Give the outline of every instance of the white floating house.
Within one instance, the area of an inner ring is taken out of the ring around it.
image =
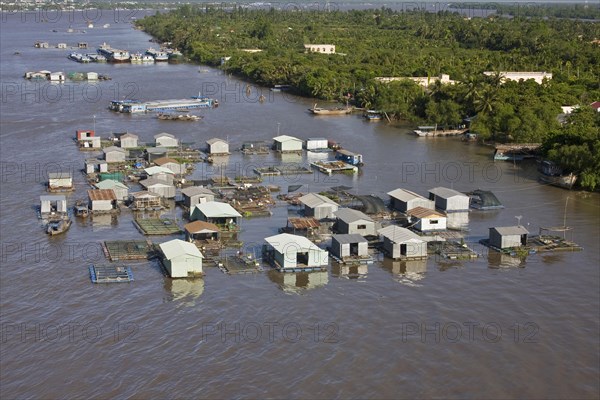
[[[129,196],[128,187],[124,183],[110,179],[106,179],[95,184],[97,189],[109,189],[113,191],[115,195],[117,200],[120,201],[127,200]]]
[[[335,202],[327,197],[319,194],[313,193],[309,193],[299,198],[299,200],[304,206],[305,217],[313,217],[317,219],[331,218],[335,217],[334,213],[339,209],[339,205]]]
[[[146,149],[147,157],[148,161],[150,162],[154,162],[154,160],[162,158],[167,156],[168,150],[166,147],[150,147]]]
[[[299,268],[312,268],[324,266],[328,264],[328,252],[320,248],[305,237],[285,233],[265,238],[267,244],[264,249],[266,258],[277,268],[284,270]]]
[[[390,207],[395,210],[405,213],[409,210],[417,207],[421,207],[429,209],[435,209],[435,202],[417,194],[411,191],[404,189],[399,188],[394,190],[387,193],[390,197]]]
[[[138,135],[136,135],[132,133],[126,133],[120,137],[119,143],[121,148],[134,148],[138,147],[138,143],[139,139]]]
[[[467,211],[469,210],[470,198],[466,195],[455,190],[443,187],[437,187],[429,190],[429,199],[435,201],[435,208],[446,212],[454,212]]]
[[[334,213],[337,219],[337,233],[344,234],[358,234],[363,236],[376,235],[375,221],[361,211],[348,208],[341,208]]]
[[[111,189],[96,189],[94,190],[88,190],[89,204],[89,209],[93,212],[107,212],[112,210],[117,207],[117,199],[113,190]]]
[[[156,135],[154,135],[155,143],[156,147],[176,147],[180,144],[179,143],[178,139],[173,135],[168,133],[160,133]]]
[[[171,278],[186,278],[190,276],[202,274],[202,264],[203,256],[199,249],[193,244],[179,239],[175,239],[158,245],[162,254],[163,264]]]
[[[214,224],[208,222],[202,221],[194,221],[189,223],[184,226],[184,230],[186,235],[186,241],[192,242],[195,240],[218,240],[220,231],[219,227]]]
[[[132,206],[136,209],[151,209],[158,208],[162,207],[162,202],[161,197],[155,194],[148,191],[142,191],[138,192],[131,193]]]
[[[190,212],[190,221],[200,220],[215,223],[213,224],[222,225],[226,224],[229,225],[233,224],[237,225],[239,220],[243,216],[227,203],[217,202],[213,201],[194,205]]]
[[[73,190],[73,180],[71,172],[52,172],[48,174],[48,187],[49,191],[56,191]]]
[[[396,259],[410,259],[427,258],[427,243],[412,231],[398,226],[391,225],[378,231],[378,232],[383,238],[383,248],[389,257]]]
[[[103,160],[93,159],[86,159],[84,162],[84,169],[86,173],[87,174],[91,174],[95,172],[108,172],[108,166],[107,162]]]
[[[314,150],[323,150],[328,149],[328,140],[324,138],[308,138],[305,142],[305,149],[309,151]]]
[[[210,189],[202,187],[193,186],[183,189],[181,192],[183,196],[183,201],[184,205],[191,209],[191,208],[197,204],[211,202],[215,200],[215,194]]]
[[[495,227],[489,228],[489,244],[494,247],[502,249],[518,247],[526,245],[527,241],[527,237],[529,233],[527,229],[522,226],[510,226],[508,227]]]
[[[41,207],[40,208],[42,215],[49,214],[57,213],[59,214],[63,213],[67,213],[67,201],[65,195],[41,195],[40,198]]]
[[[171,184],[174,180],[174,172],[170,169],[163,166],[154,166],[143,169],[147,177],[165,182]]]
[[[414,223],[414,228],[422,232],[442,231],[447,229],[447,217],[443,214],[437,211],[422,207],[416,207],[407,211],[407,214],[410,218],[411,225]]]
[[[107,163],[125,162],[128,153],[126,149],[114,146],[103,149],[104,154],[104,158]]]
[[[165,157],[161,157],[153,161],[157,166],[168,169],[172,172],[171,177],[173,173],[174,174],[184,174],[187,169],[185,164],[181,164],[176,160],[171,158]]]
[[[148,192],[153,193],[161,197],[166,198],[174,198],[176,193],[176,187],[170,183],[160,179],[153,178],[149,178],[139,182]]]
[[[273,150],[280,152],[298,152],[302,151],[303,144],[302,140],[295,137],[290,136],[286,135],[281,135],[273,138],[274,143],[273,144]]]
[[[213,138],[206,141],[208,148],[208,153],[212,155],[225,155],[229,154],[229,146],[228,142],[222,139],[217,138]]]
[[[336,234],[332,236],[331,254],[341,260],[351,257],[368,257],[368,241],[362,236],[358,234]]]

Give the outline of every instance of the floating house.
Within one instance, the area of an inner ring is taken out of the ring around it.
[[[58,43],[56,47],[58,48],[56,49],[65,49],[67,48],[67,44],[65,43]]]
[[[209,189],[203,187],[194,186],[183,189],[181,192],[183,196],[183,202],[186,207],[191,208],[197,204],[211,202],[215,200],[215,194]]]
[[[132,133],[126,133],[122,135],[121,135],[119,139],[119,144],[121,148],[136,148],[140,145],[138,143],[139,139],[138,135],[136,135]]]
[[[328,140],[324,138],[308,138],[305,142],[305,149],[309,151],[314,150],[327,150],[328,148]]]
[[[378,232],[383,238],[383,248],[387,255],[394,259],[412,259],[427,258],[427,243],[416,234],[408,229],[393,225],[389,226],[378,231]]]
[[[273,138],[273,150],[284,153],[285,152],[302,152],[303,141],[295,137],[290,136],[286,135],[281,135]]]
[[[489,228],[489,245],[501,249],[520,247],[526,245],[529,232],[522,226],[510,226],[508,227],[495,227]]]
[[[156,135],[154,135],[155,143],[156,147],[175,147],[179,146],[179,142],[177,138],[176,139],[174,135],[167,133],[160,133]]]
[[[153,166],[144,169],[144,172],[148,178],[152,178],[166,182],[170,184],[174,182],[174,172],[170,169],[163,166]]]
[[[468,211],[469,209],[470,198],[466,195],[455,190],[443,187],[437,187],[429,190],[429,199],[434,201],[437,209],[447,212],[455,212]]]
[[[337,219],[337,233],[344,234],[358,234],[364,236],[376,235],[375,221],[361,211],[348,208],[341,208],[334,213]]]
[[[332,236],[331,251],[332,255],[339,259],[344,260],[350,258],[365,258],[369,256],[368,251],[368,241],[362,236],[358,234],[336,234]]]
[[[190,242],[198,241],[211,240],[219,241],[219,235],[220,231],[218,226],[209,222],[201,221],[194,221],[185,225],[184,228],[186,236],[186,240]]]
[[[217,138],[213,138],[206,141],[208,148],[208,154],[213,155],[225,155],[229,154],[229,146],[228,142],[222,139]]]
[[[80,141],[81,140],[86,140],[95,137],[95,131],[91,130],[77,130],[76,133],[76,140]]]
[[[159,159],[167,156],[168,150],[164,147],[150,147],[146,149],[147,157],[148,162],[153,162],[157,159]]]
[[[190,221],[200,220],[214,223],[220,226],[225,225],[237,225],[242,215],[238,212],[230,205],[226,203],[212,201],[204,203],[197,204],[191,209],[190,216]]]
[[[97,189],[105,189],[109,190],[109,189],[113,191],[118,201],[123,201],[128,199],[129,197],[128,187],[124,183],[110,179],[106,179],[99,182],[95,184]]]
[[[199,249],[193,244],[179,239],[175,239],[158,245],[162,254],[162,262],[171,278],[186,278],[190,276],[202,274],[202,266],[203,256]]]
[[[93,212],[108,212],[113,210],[117,208],[117,197],[112,189],[97,189],[93,190],[88,190],[89,204],[89,209]]]
[[[435,202],[417,194],[411,191],[404,189],[399,188],[394,190],[387,193],[390,197],[390,207],[395,210],[405,213],[409,210],[417,207],[421,207],[429,209],[435,209]]]
[[[99,137],[89,137],[91,138],[86,138],[78,140],[79,146],[84,149],[100,149],[101,147],[101,138]]]
[[[48,189],[50,192],[59,191],[68,191],[73,190],[74,186],[73,185],[73,180],[71,172],[49,172],[48,175]]]
[[[281,270],[292,270],[300,268],[309,269],[328,265],[328,252],[318,247],[308,239],[304,237],[285,233],[273,236],[265,238],[267,244],[264,248],[264,258],[277,268]]]
[[[348,164],[355,165],[359,165],[363,164],[363,159],[361,154],[354,153],[350,151],[343,149],[338,149],[335,154],[335,158]]]
[[[107,162],[103,160],[93,159],[86,159],[84,162],[84,169],[86,173],[87,174],[91,174],[97,172],[103,173],[108,172],[108,166]]]
[[[64,82],[66,79],[66,75],[62,72],[52,72],[54,73],[50,73],[50,81],[59,82]]]
[[[166,198],[175,198],[176,190],[175,186],[163,180],[152,177],[139,182],[148,192],[153,193],[161,197]]]
[[[115,146],[111,146],[103,149],[104,154],[104,158],[107,163],[112,163],[125,162],[127,155],[127,150]]]
[[[174,174],[183,174],[187,172],[187,169],[185,164],[180,163],[176,160],[171,158],[165,157],[160,158],[153,161],[157,166],[168,169]]]
[[[161,197],[155,194],[148,191],[133,192],[130,197],[131,201],[131,206],[135,209],[153,209],[162,207],[162,202]]]
[[[441,231],[447,229],[447,217],[443,214],[434,210],[422,207],[416,207],[409,210],[407,214],[410,218],[411,224],[414,224],[414,228],[422,232]]]
[[[317,219],[333,218],[335,217],[334,213],[338,210],[339,206],[337,203],[325,196],[314,193],[309,193],[299,198],[300,203],[304,205],[305,217],[313,217]]]
[[[41,204],[40,209],[42,216],[49,214],[67,214],[67,201],[65,195],[41,195],[40,198],[40,202]]]
[[[319,221],[316,218],[310,217],[299,218],[297,217],[288,218],[286,226],[279,231],[285,233],[299,234],[303,236],[309,237],[314,235],[319,229],[320,225]]]

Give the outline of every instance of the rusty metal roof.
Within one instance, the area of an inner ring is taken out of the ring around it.
[[[445,217],[445,215],[441,213],[434,210],[428,209],[424,207],[419,206],[411,209],[406,213],[410,216],[412,216],[422,219],[420,218],[437,217]]]
[[[88,195],[90,199],[90,200],[94,201],[99,200],[117,200],[116,196],[113,190],[111,189],[96,189],[94,190],[88,190]]]
[[[302,230],[305,229],[317,228],[321,225],[320,224],[315,218],[310,217],[300,218],[302,217],[298,217],[294,218],[289,218],[288,221],[288,225],[296,229]]]

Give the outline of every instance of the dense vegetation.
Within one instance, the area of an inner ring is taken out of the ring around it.
[[[506,3],[490,2],[492,3],[473,1],[475,2],[468,2],[452,3],[449,8],[458,9],[478,9],[493,10],[495,14],[522,17],[545,17],[568,18],[591,19],[600,19],[600,4],[596,3],[588,4],[588,2],[581,2],[580,4],[566,3],[551,3],[547,4],[538,2]]]
[[[484,140],[507,142],[542,142],[561,129],[557,118],[561,105],[589,104],[600,97],[600,49],[597,41],[600,37],[600,27],[593,23],[564,19],[506,18],[466,18],[455,13],[395,12],[389,9],[337,11],[298,10],[294,11],[254,10],[234,6],[224,9],[186,5],[167,14],[160,14],[137,21],[140,27],[160,40],[171,42],[194,61],[218,66],[222,57],[231,57],[221,68],[261,85],[289,84],[297,94],[328,100],[351,101],[359,106],[379,109],[394,118],[433,123],[443,126],[452,126],[462,123],[464,117],[476,115],[470,127]],[[539,85],[532,81],[503,83],[498,72],[486,77],[483,71],[545,71],[553,73],[553,78]],[[432,84],[427,90],[408,79],[385,84],[373,79],[380,76],[425,76],[434,78],[446,73],[461,83],[453,85]],[[337,55],[311,54],[303,52],[305,43],[335,44]],[[257,53],[244,52],[244,49],[262,49]]]

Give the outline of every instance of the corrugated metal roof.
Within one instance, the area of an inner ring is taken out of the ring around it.
[[[411,209],[406,213],[410,216],[413,216],[418,218],[439,217],[445,217],[445,215],[441,213],[434,210],[428,209],[424,207],[419,206]]]
[[[127,133],[123,135],[122,134],[121,139],[126,138],[132,138],[137,139],[139,138],[138,135],[136,135],[132,133]]]
[[[193,244],[179,239],[175,239],[170,241],[159,244],[159,246],[164,255],[166,259],[171,260],[177,257],[182,255],[186,255],[198,258],[203,258],[203,256],[199,249]]]
[[[193,186],[184,189],[180,192],[184,195],[189,197],[202,194],[210,195],[214,195],[216,194],[209,189],[204,187],[194,186]]]
[[[109,179],[98,182],[94,185],[99,189],[112,189],[116,188],[125,189],[129,189],[126,185],[121,182]]]
[[[316,228],[320,226],[320,225],[319,221],[314,218],[310,217],[305,217],[307,218],[288,218],[288,224],[290,225],[295,229],[303,229]]]
[[[155,178],[150,178],[143,180],[139,181],[140,185],[141,185],[146,188],[153,187],[174,187],[174,186],[162,180]]]
[[[111,147],[104,148],[103,151],[106,154],[110,152],[116,152],[123,153],[127,153],[127,150],[124,149],[119,147],[113,146],[109,146]]]
[[[364,237],[359,234],[336,234],[332,236],[332,240],[334,240],[341,244],[356,243],[369,242]]]
[[[40,202],[48,201],[53,202],[57,202],[66,201],[66,196],[64,195],[41,195],[40,198]]]
[[[337,218],[347,223],[355,222],[361,220],[369,221],[370,222],[375,222],[369,216],[360,211],[349,208],[341,208],[334,213]]]
[[[273,140],[278,142],[293,141],[297,141],[302,142],[302,140],[298,138],[292,136],[286,135],[279,135],[281,136],[274,137]]]
[[[337,203],[325,196],[318,194],[314,193],[310,193],[303,196],[298,199],[301,203],[311,208],[313,208],[317,206],[325,203],[327,204],[338,205]]]
[[[379,230],[378,233],[383,236],[394,242],[398,243],[411,242],[423,242],[425,241],[413,232],[405,228],[394,225],[391,225],[386,227]]]
[[[216,143],[222,142],[226,144],[228,144],[228,142],[222,139],[216,138],[212,138],[206,141],[206,143],[210,145],[212,145]]]
[[[153,166],[151,167],[145,168],[144,171],[146,174],[150,176],[161,173],[167,174],[174,175],[173,171],[165,167],[157,166]]]
[[[187,232],[192,233],[212,233],[219,232],[219,227],[214,224],[209,222],[199,221],[195,221],[185,225],[184,228]]]
[[[159,196],[153,193],[146,191],[141,191],[137,192],[131,193],[132,196],[137,199],[150,198],[159,198]]]
[[[227,203],[217,202],[213,201],[195,205],[195,208],[199,209],[200,212],[208,218],[225,218],[242,217],[232,206]]]
[[[431,190],[430,188],[429,193],[435,194],[433,195],[443,198],[448,198],[456,196],[467,197],[466,195],[453,189],[451,189],[443,187],[437,187],[432,189]]]
[[[317,246],[308,239],[302,236],[295,235],[285,233],[265,238],[265,241],[271,245],[275,249],[280,253],[284,253],[291,250],[296,250],[299,252],[305,252],[311,250],[324,251]]]
[[[107,200],[114,201],[112,200],[117,200],[116,196],[113,190],[111,189],[96,189],[94,190],[88,190],[88,195],[90,199],[90,200],[94,201]]]
[[[495,227],[489,228],[495,230],[501,235],[516,235],[529,234],[528,230],[525,227],[521,226],[510,226],[506,227]]]
[[[171,134],[164,132],[162,133],[161,133],[154,135],[154,138],[157,139],[163,137],[175,138],[175,136]]]
[[[48,178],[51,179],[71,179],[72,177],[71,173],[69,172],[52,172],[48,173]]]
[[[180,165],[180,163],[176,160],[172,158],[166,157],[162,157],[155,160],[154,159],[154,163],[158,166],[161,166],[168,163],[174,163]]]
[[[402,201],[406,202],[417,198],[427,200],[426,198],[409,190],[399,188],[394,190],[387,193],[389,196],[399,200]]]
[[[167,153],[168,150],[164,147],[149,147],[145,150],[149,153],[152,154],[158,154]]]

